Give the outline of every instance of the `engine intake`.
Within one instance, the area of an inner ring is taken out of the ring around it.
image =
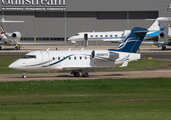
[[[21,33],[19,32],[13,32],[12,35],[12,37],[16,39],[20,39],[21,37]]]
[[[13,37],[15,38],[17,36],[16,33],[13,33],[12,36]]]
[[[166,33],[165,32],[161,32],[160,31],[159,36],[161,39],[165,39],[165,37],[167,37]]]

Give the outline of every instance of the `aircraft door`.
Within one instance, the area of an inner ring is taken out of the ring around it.
[[[48,61],[50,60],[48,51],[41,51],[42,57],[42,66],[49,66],[50,62]]]
[[[84,34],[84,46],[87,47],[88,43],[88,34]]]

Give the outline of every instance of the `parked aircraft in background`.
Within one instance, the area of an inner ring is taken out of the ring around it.
[[[101,69],[105,69],[114,68],[114,67],[119,64],[123,64],[120,66],[123,67],[127,66],[128,62],[140,59],[140,54],[136,53],[144,38],[148,30],[144,28],[134,27],[136,28],[133,28],[129,35],[122,41],[116,49],[100,50],[78,50],[58,51],[37,51],[31,52],[27,54],[22,58],[21,58],[9,65],[9,69],[10,68],[18,70],[23,71],[23,78],[26,78],[25,70],[26,71],[72,71],[71,74],[72,74],[76,77],[79,77],[81,72],[83,77],[89,77],[88,72],[92,70]]]
[[[29,42],[23,41],[24,42],[20,41],[21,37],[21,33],[17,31],[16,31],[12,33],[7,33],[4,28],[2,24],[3,23],[10,23],[25,22],[23,21],[14,21],[4,20],[4,19],[3,17],[0,21],[1,26],[0,27],[1,32],[0,37],[2,41],[0,43],[0,51],[2,47],[1,47],[2,45],[7,46],[15,46],[15,49],[18,50],[19,50],[21,45],[50,45],[59,44],[63,44],[63,42],[58,43],[54,42],[56,43],[52,42],[42,42],[30,41],[32,42],[28,41]]]
[[[20,49],[19,42],[20,42],[21,34],[20,32],[16,31],[12,33],[7,33],[4,28],[2,24],[3,23],[10,23],[25,22],[23,21],[8,21],[3,18],[2,18],[0,22],[1,24],[1,35],[0,36],[2,40],[2,42],[0,42],[0,51],[1,49],[1,45],[8,46],[15,46],[16,51],[17,50]]]
[[[69,38],[68,37],[68,41],[72,41],[71,42],[76,44],[76,48],[78,45],[77,41],[78,42],[82,42],[81,41],[83,42],[86,38],[87,39],[87,43],[88,45],[88,41],[97,41],[114,42],[120,42],[129,34],[131,30],[125,30],[123,31],[112,31],[98,32],[92,31],[94,32],[80,32],[76,34],[76,35]],[[163,31],[164,30],[166,25],[168,21],[165,21],[169,18],[165,17],[160,17],[156,19],[155,20],[152,25],[148,28],[149,32],[147,34],[144,39],[150,39],[159,38],[157,37],[161,35],[165,35]],[[87,38],[84,37],[86,36]],[[162,37],[164,36],[160,36]]]
[[[162,37],[162,39],[167,39],[169,40],[165,42],[159,41],[161,42],[154,42],[152,43],[154,47],[155,46],[162,47],[162,50],[166,50],[166,46],[171,46],[171,25],[169,22],[168,27],[168,35],[164,33],[161,33],[160,37],[161,35]],[[169,21],[171,21],[170,19]]]

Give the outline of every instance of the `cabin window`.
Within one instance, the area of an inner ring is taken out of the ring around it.
[[[71,60],[71,57],[69,57],[69,60]]]
[[[118,37],[118,35],[115,35],[115,37]]]
[[[55,60],[55,57],[53,57],[53,60]]]
[[[79,34],[75,34],[75,36],[79,36]]]
[[[76,60],[76,57],[73,58]]]
[[[105,37],[108,37],[108,35],[105,35]]]
[[[60,57],[58,57],[58,60],[60,60]]]
[[[98,35],[95,36],[98,37]]]
[[[110,37],[113,37],[113,35],[110,35]]]
[[[35,59],[36,57],[36,55],[26,55],[21,58],[28,59]]]
[[[65,59],[65,57],[62,58]]]
[[[82,58],[83,57],[80,57],[80,61]]]
[[[100,35],[100,37],[103,37],[103,35]]]
[[[86,55],[85,58],[86,59],[87,59]]]
[[[93,35],[89,36],[92,37],[93,37]]]

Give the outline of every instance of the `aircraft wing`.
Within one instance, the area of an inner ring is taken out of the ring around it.
[[[170,42],[143,42],[141,43],[147,44],[151,44],[157,46],[170,45]]]
[[[18,42],[18,45],[49,45],[60,44],[64,44],[64,42],[50,42],[52,41],[46,42],[33,42],[25,41],[27,42],[22,41],[24,42]]]
[[[117,39],[102,39],[102,41],[109,42],[122,42],[124,40],[119,38],[120,39],[115,38]]]
[[[143,41],[142,43],[147,44],[162,44],[166,42],[147,42]]]
[[[79,70],[77,71],[82,70],[88,71],[101,70],[112,69],[116,66],[108,66],[110,67],[102,66],[92,67],[88,66],[90,67],[64,67],[61,69],[70,71],[75,70]]]

